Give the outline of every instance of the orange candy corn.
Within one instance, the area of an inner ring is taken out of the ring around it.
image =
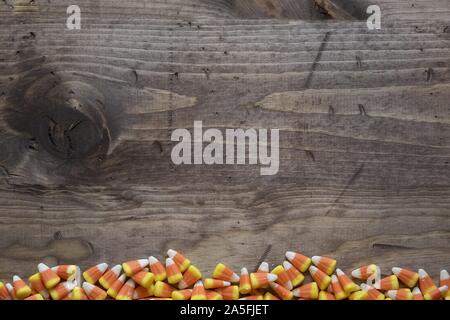
[[[37,293],[37,294],[32,295],[24,299],[25,300],[44,300],[43,296],[41,294]]]
[[[83,273],[83,277],[88,283],[95,284],[99,279],[106,271],[108,267],[109,266],[105,263],[101,263],[90,268],[84,272]]]
[[[188,300],[191,298],[193,289],[185,289],[183,290],[177,290],[172,292],[172,299],[175,300]],[[206,298],[206,294],[205,292],[205,296]]]
[[[297,288],[292,291],[293,295],[302,299],[309,300],[317,300],[318,298],[319,290],[318,286],[316,282],[312,282],[301,286]]]
[[[11,297],[8,290],[3,282],[0,281],[0,300],[11,300]]]
[[[122,274],[110,287],[107,291],[107,293],[110,297],[115,298],[116,298],[120,290],[125,283],[126,279],[126,275],[124,274]]]
[[[157,259],[153,256],[150,256],[148,260],[149,262],[150,270],[154,275],[155,281],[162,281],[166,279],[166,270],[163,264]]]
[[[370,277],[376,274],[376,273],[378,269],[376,265],[372,264],[368,265],[359,267],[361,268],[356,269],[351,272],[351,276],[354,278],[362,280],[366,280]]]
[[[206,294],[207,300],[223,300],[223,298],[218,292],[211,290],[205,290]]]
[[[50,289],[54,287],[60,282],[61,278],[52,270],[46,265],[42,263],[38,264],[38,268],[42,282],[47,289]]]
[[[196,283],[196,282],[202,278],[202,275],[199,269],[193,265],[190,265],[183,275],[183,278],[178,284],[179,289],[184,289],[190,287]]]
[[[84,282],[82,286],[82,288],[84,292],[90,300],[105,300],[107,296],[107,294],[104,290],[99,287],[88,282]],[[80,295],[82,296],[81,292]],[[79,289],[76,290],[79,291]]]
[[[145,288],[139,285],[136,285],[133,295],[133,299],[137,300],[145,298],[152,297],[154,294],[154,284],[152,284],[149,288]]]
[[[366,300],[385,300],[385,295],[373,287],[368,285],[364,283],[363,282],[360,286],[363,291],[367,292],[368,296],[368,299]]]
[[[171,298],[172,292],[176,290],[171,286],[161,281],[157,281],[154,286],[154,294],[156,297],[165,298]]]
[[[147,266],[149,265],[149,260],[145,259],[138,259],[140,260],[136,260],[128,261],[122,264],[122,266],[123,270],[128,277],[130,277],[135,274],[142,270]]]
[[[62,279],[68,281],[72,281],[75,279],[77,268],[75,265],[59,265],[57,266],[51,268],[51,269],[56,272],[57,275]]]
[[[431,290],[425,294],[423,295],[425,300],[440,300],[445,297],[448,291],[448,286],[445,285],[435,289]]]
[[[279,284],[274,282],[270,282],[270,286],[272,289],[280,299],[285,300],[291,300],[293,297],[293,293],[289,290],[287,289],[283,286]]]
[[[336,275],[332,275],[331,278],[331,286],[333,290],[334,295],[336,300],[342,300],[348,297],[349,293],[345,292],[340,283],[337,276]]]
[[[17,299],[14,288],[13,287],[10,283],[6,283],[5,286],[6,287],[9,294],[12,299],[13,300],[17,300]]]
[[[346,293],[350,294],[351,293],[360,290],[360,287],[349,278],[341,269],[337,268],[336,270],[336,274],[339,281],[339,282]]]
[[[334,271],[336,267],[337,261],[334,259],[328,257],[322,256],[313,256],[311,259],[313,264],[319,269],[328,275],[331,275]]]
[[[268,287],[270,282],[273,282],[277,280],[277,275],[269,273],[263,272],[258,272],[256,273],[251,273],[250,276],[251,285],[253,289],[265,288]]]
[[[207,289],[213,289],[226,287],[231,285],[231,283],[230,282],[216,279],[206,278],[204,281],[204,287]]]
[[[98,280],[100,284],[104,289],[108,290],[119,277],[122,270],[122,266],[121,265],[117,265],[105,272]]]
[[[314,281],[317,283],[320,290],[326,290],[330,283],[331,283],[331,279],[326,273],[314,266],[310,266],[309,271]]]
[[[150,272],[149,273],[147,268],[146,268],[132,276],[132,279],[138,284],[145,288],[149,288],[154,282],[154,277],[153,273]]]
[[[414,287],[419,279],[419,275],[415,272],[407,269],[395,267],[393,268],[392,269],[392,273],[397,276],[400,281],[408,287],[410,288]]]
[[[413,296],[413,300],[424,300],[424,298],[419,288],[419,287],[416,286],[412,291]]]
[[[239,299],[239,288],[237,285],[233,285],[228,287],[220,288],[216,289],[216,293],[217,292],[222,296],[223,300],[235,300]]]
[[[288,274],[291,281],[293,287],[297,287],[299,285],[304,281],[304,275],[298,270],[289,262],[284,260],[283,265],[284,268]]]
[[[369,298],[368,293],[366,291],[360,290],[361,291],[356,291],[352,293],[349,297],[349,300],[368,300]]]
[[[425,296],[425,294],[435,289],[437,289],[437,287],[434,283],[431,277],[427,274],[425,270],[421,269],[418,270],[419,278],[419,287],[423,295]]]
[[[251,289],[250,277],[247,268],[242,268],[241,271],[239,286],[239,292],[242,294],[246,294],[250,293]]]
[[[281,300],[276,296],[274,295],[269,292],[266,292],[264,295],[264,300]]]
[[[391,290],[395,290],[399,289],[399,284],[397,276],[393,275],[392,275],[381,279],[374,284],[374,287],[379,290],[386,291]]]
[[[53,288],[49,290],[50,296],[51,296],[53,300],[61,300],[65,298],[75,287],[75,284],[71,282],[62,282],[58,284]]]
[[[299,253],[294,252],[290,251],[287,251],[285,255],[286,257],[299,271],[303,273],[307,271],[310,266],[312,262],[310,258]]]
[[[135,283],[133,279],[130,279],[126,281],[126,282],[122,287],[116,297],[116,300],[131,300],[133,297],[134,292],[135,288]]]
[[[169,284],[175,284],[179,282],[183,279],[183,276],[179,268],[175,262],[171,258],[167,258],[166,261],[166,268],[167,280]]]
[[[15,294],[17,299],[23,299],[31,295],[32,294],[32,290],[19,276],[15,275],[13,277],[13,286]]]
[[[183,255],[179,252],[172,249],[167,250],[167,254],[170,258],[174,259],[173,260],[177,265],[182,273],[186,270],[188,269],[188,268],[191,264],[190,260],[188,259]]]
[[[229,267],[222,263],[220,263],[216,265],[216,266],[213,273],[213,278],[230,282],[235,283],[239,282],[240,279],[238,275]]]
[[[320,291],[319,294],[318,299],[321,300],[336,300],[336,299],[333,293],[328,292],[324,291]]]
[[[386,295],[390,298],[394,300],[413,300],[413,295],[410,289],[408,288],[400,288],[402,289],[394,290],[388,290],[386,293]]]
[[[442,286],[446,285],[446,286],[450,288],[450,276],[447,270],[441,270],[440,275],[440,281],[439,285]],[[450,297],[450,290],[449,290],[446,295],[446,297]]]
[[[207,300],[206,291],[205,293],[205,288],[202,281],[200,280],[196,282],[192,290],[191,300]]]
[[[269,264],[266,262],[262,262],[259,266],[256,272],[260,273],[264,272],[268,273],[269,271]]]
[[[32,289],[35,293],[39,293],[44,299],[48,299],[49,298],[49,294],[41,280],[41,278],[40,273],[36,273],[28,278],[30,285]]]
[[[89,300],[89,298],[83,288],[77,287],[75,287],[69,295],[72,301],[73,300]]]
[[[277,279],[276,282],[282,286],[289,290],[291,290],[293,289],[293,285],[289,275],[283,266],[279,265],[273,269],[271,273],[277,275]]]

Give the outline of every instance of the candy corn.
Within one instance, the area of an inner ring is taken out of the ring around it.
[[[175,262],[170,258],[166,258],[166,268],[167,280],[169,284],[175,284],[179,282],[183,279],[183,276],[179,268]]]
[[[42,263],[38,264],[38,269],[40,274],[41,280],[46,288],[50,289],[54,287],[60,282],[61,278],[57,275],[55,271],[51,270],[48,266]]]
[[[222,296],[223,300],[235,300],[239,299],[239,288],[237,285],[233,285],[228,287],[220,288],[216,289],[216,293],[217,292]]]
[[[131,300],[133,297],[135,287],[135,283],[133,279],[128,279],[130,280],[127,280],[120,290],[116,297],[116,300]]]
[[[402,289],[394,290],[388,290],[386,293],[386,295],[390,298],[394,300],[413,300],[413,295],[410,289],[408,288],[400,288]]]
[[[121,265],[117,265],[112,268],[104,273],[98,280],[100,284],[104,289],[108,290],[119,277],[122,270],[122,266]]]
[[[145,288],[139,285],[136,285],[133,295],[133,299],[141,299],[151,297],[154,295],[154,284],[152,284],[149,288]]]
[[[427,273],[425,270],[421,269],[418,270],[419,278],[419,287],[423,295],[435,289],[437,289],[437,287],[434,283],[432,279]]]
[[[435,289],[433,289],[429,291],[423,295],[425,300],[439,300],[445,297],[448,291],[448,286],[445,285]]]
[[[41,294],[37,293],[37,294],[32,295],[24,299],[25,300],[44,300],[43,296]]]
[[[259,272],[255,273],[251,273],[250,276],[251,285],[253,289],[264,288],[268,287],[270,282],[273,282],[277,280],[277,275],[264,272]]]
[[[177,290],[172,292],[172,299],[175,300],[188,300],[191,298],[192,294],[192,289],[185,289],[183,290]],[[205,293],[205,298],[206,296],[206,291]]]
[[[176,251],[172,249],[170,249],[167,251],[167,255],[171,258],[172,258],[179,268],[180,272],[182,272],[183,273],[191,264],[190,260],[188,259],[183,255],[179,252]]]
[[[318,299],[321,300],[336,300],[336,299],[333,293],[328,292],[324,291],[320,291],[319,294]]]
[[[301,272],[303,273],[307,271],[310,266],[312,262],[310,258],[299,253],[298,253],[291,251],[287,251],[285,255],[288,260]]]
[[[242,268],[241,271],[239,286],[239,292],[242,294],[246,294],[250,293],[251,289],[250,277],[247,268]]]
[[[166,279],[166,270],[162,263],[159,260],[152,256],[151,255],[148,259],[150,268],[150,270],[154,275],[155,282],[156,281],[162,281]]]
[[[70,294],[71,300],[88,300],[89,298],[86,294],[86,293],[83,288],[77,287],[75,287]]]
[[[304,281],[304,275],[298,270],[289,262],[284,260],[283,265],[284,268],[288,274],[291,281],[293,287],[297,287],[299,285]]]
[[[76,286],[74,283],[70,282],[63,282],[58,284],[53,288],[49,290],[50,296],[51,296],[53,300],[61,300],[65,298],[75,287]]]
[[[47,299],[49,298],[49,294],[44,285],[41,279],[40,273],[36,273],[28,278],[28,280],[33,291],[40,294],[43,298]]]
[[[218,292],[211,290],[205,290],[206,296],[208,301],[209,300],[223,300],[223,298]]]
[[[126,279],[126,275],[124,274],[120,276],[119,277],[112,285],[111,285],[107,291],[107,295],[108,295],[113,298],[116,298],[120,290],[125,283]]]
[[[447,270],[441,270],[440,275],[440,282],[439,284],[441,287],[445,285],[450,288],[450,276]],[[448,291],[447,292],[446,297],[449,297],[450,295],[450,290]]]
[[[130,277],[140,271],[144,269],[145,267],[149,265],[149,260],[145,259],[140,259],[138,260],[134,260],[123,263],[122,266],[123,270],[128,277]]]
[[[161,281],[157,281],[154,286],[154,295],[157,297],[163,298],[167,298],[171,297],[173,291],[175,291],[175,289],[171,286]]]
[[[107,294],[104,290],[99,287],[88,282],[84,282],[82,288],[84,292],[88,297],[91,300],[105,300],[107,296]],[[79,289],[77,289],[77,296],[78,294],[81,298],[83,294],[81,293]]]
[[[424,300],[424,298],[419,288],[419,286],[418,288],[417,286],[413,288],[412,292],[413,296],[413,300]]]
[[[270,286],[272,289],[280,299],[285,300],[291,300],[293,297],[293,293],[289,290],[287,289],[283,286],[279,284],[274,282],[270,282]]]
[[[31,295],[32,294],[32,290],[19,276],[15,275],[14,277],[13,275],[13,286],[15,294],[17,299],[23,299]]]
[[[314,266],[310,266],[309,271],[314,281],[317,283],[320,290],[326,290],[330,283],[331,283],[331,279],[326,273]]]
[[[13,287],[10,283],[6,283],[5,286],[6,287],[10,297],[11,297],[12,300],[17,300],[17,299],[14,288]]]
[[[83,277],[88,283],[95,284],[99,279],[106,271],[108,267],[109,266],[105,263],[100,263],[102,264],[97,264],[97,265],[90,268],[84,272],[83,273]]]
[[[311,259],[313,264],[319,269],[328,275],[331,275],[334,271],[336,267],[337,261],[331,258],[323,256],[313,256]]]
[[[206,291],[205,293],[205,288],[202,281],[200,280],[198,281],[197,281],[192,290],[192,293],[191,300],[207,300]]]
[[[381,279],[374,284],[374,287],[377,289],[384,291],[392,290],[396,290],[399,289],[399,284],[397,276],[393,275],[392,275]]]
[[[349,278],[341,269],[337,268],[336,270],[336,274],[339,281],[339,282],[346,293],[350,294],[351,293],[360,290],[360,287]]]
[[[0,281],[0,300],[11,300],[11,297],[4,283]]]
[[[385,300],[385,295],[379,291],[375,288],[364,283],[363,282],[360,286],[362,290],[368,293],[368,300]]]
[[[277,275],[277,279],[276,282],[284,287],[289,290],[291,290],[293,289],[293,285],[289,275],[287,271],[285,270],[283,266],[279,265],[273,269],[271,273]]]
[[[316,282],[312,282],[301,286],[297,288],[292,291],[293,295],[302,299],[309,300],[317,300],[318,298],[319,290],[318,286]]]
[[[369,297],[367,292],[362,290],[354,292],[349,296],[349,300],[368,300]]]
[[[354,278],[362,280],[366,280],[370,277],[376,274],[377,270],[378,269],[376,265],[372,264],[368,265],[359,267],[361,268],[356,269],[351,272],[351,276]]]
[[[332,275],[331,278],[331,286],[333,290],[334,295],[336,300],[342,300],[348,297],[349,293],[345,292],[340,283],[337,276],[336,275]]]
[[[150,272],[149,273],[147,268],[146,268],[132,276],[132,278],[135,282],[136,283],[146,288],[149,288],[154,282],[154,277],[153,273]]]
[[[216,266],[213,273],[213,278],[230,282],[235,283],[239,282],[239,276],[229,267],[222,263],[220,263],[216,265]]]
[[[51,269],[56,272],[57,275],[62,279],[67,281],[71,281],[75,280],[76,273],[77,269],[77,266],[73,265],[59,265],[57,266],[51,268]]]
[[[215,279],[208,278],[204,280],[204,285],[206,289],[214,289],[226,287],[231,285],[231,282]]]
[[[269,292],[266,292],[264,295],[264,300],[280,300],[279,298]]]
[[[264,272],[268,273],[269,271],[269,264],[266,262],[261,262],[261,263],[258,268],[256,272],[260,273]]]
[[[186,271],[184,272],[182,280],[178,283],[179,290],[180,289],[184,289],[190,287],[196,283],[196,282],[202,278],[202,275],[199,269],[193,265],[190,265]]]
[[[395,267],[393,268],[392,269],[392,273],[397,276],[399,280],[409,288],[413,288],[416,284],[419,279],[419,274],[413,271],[407,269]]]

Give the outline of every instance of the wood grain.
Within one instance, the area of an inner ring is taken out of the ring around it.
[[[207,274],[218,261],[251,268],[265,255],[270,263],[280,263],[287,249],[336,257],[345,271],[369,261],[380,264],[384,272],[397,265],[413,268],[423,267],[435,277],[441,268],[448,268],[450,259],[450,35],[445,21],[396,19],[384,22],[382,30],[369,32],[364,21],[287,20],[282,10],[271,19],[257,7],[240,8],[226,0],[79,1],[83,17],[81,30],[65,31],[67,1],[34,1],[35,11],[16,13],[13,1],[0,1],[0,230],[0,278],[31,274],[42,259],[60,263],[77,263],[84,267],[103,261],[113,263],[150,255],[160,256],[170,247],[182,250]],[[205,128],[280,128],[280,172],[275,176],[259,176],[259,166],[241,165],[201,166],[176,166],[170,161],[172,129],[192,128],[194,120],[202,120]],[[429,0],[444,11],[450,8],[448,2]],[[390,1],[392,9],[403,2]],[[282,8],[295,8],[283,1]]]

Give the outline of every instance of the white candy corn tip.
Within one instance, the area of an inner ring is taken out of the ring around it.
[[[371,288],[370,286],[364,283],[362,283],[361,282],[360,287],[363,291],[368,292]]]
[[[263,262],[259,265],[258,270],[261,272],[269,272],[269,264],[267,262]]]
[[[413,294],[422,294],[419,288],[420,287],[414,287],[412,291]]]
[[[167,255],[171,258],[173,258],[177,253],[177,251],[172,249],[170,249],[167,251]]]
[[[174,264],[174,262],[172,258],[166,258],[166,267],[170,266]]]
[[[83,290],[88,294],[91,293],[94,288],[94,285],[90,283],[86,282],[84,282],[82,286]]]
[[[159,262],[159,260],[153,256],[151,256],[148,258],[149,264],[149,265],[153,265]]]
[[[398,276],[400,274],[401,270],[401,268],[397,267],[393,267],[392,269],[392,273]]]
[[[440,279],[441,281],[445,280],[450,279],[450,276],[448,271],[446,270],[441,270],[440,275]]]
[[[72,291],[76,286],[76,283],[72,282],[67,282],[63,283],[63,285],[68,291]]]
[[[247,267],[246,269],[245,267],[241,269],[241,274],[246,275],[247,274],[248,276],[248,272]]]
[[[284,261],[282,265],[283,265],[283,268],[287,270],[293,267],[293,266],[290,262],[286,261]]]
[[[287,251],[285,254],[286,258],[291,261],[295,258],[296,253],[292,251]]]
[[[286,289],[291,290],[293,289],[293,285],[291,281],[289,280],[285,285]]]
[[[336,271],[337,276],[342,276],[346,274],[341,270],[341,269],[337,268]]]
[[[438,289],[441,293],[441,295],[445,295],[443,294],[447,293],[448,289],[448,287],[449,286],[445,285],[438,288]]]
[[[352,277],[359,279],[361,278],[361,271],[360,269],[356,269],[352,271],[351,274]]]
[[[118,277],[120,274],[122,270],[122,265],[117,265],[111,268],[111,272],[112,272]]]
[[[49,269],[49,268],[46,264],[42,263],[40,263],[39,262],[38,267],[39,272],[43,272]]]
[[[394,299],[396,299],[397,294],[397,290],[390,290],[386,292],[386,294],[389,298]]]
[[[17,275],[14,275],[13,278],[13,283],[17,281],[23,280]]]
[[[5,286],[10,293],[15,291],[12,290],[14,290],[13,286],[9,283],[6,283]]]
[[[133,288],[135,288],[135,283],[133,279],[129,279],[125,284]]]
[[[313,256],[312,258],[311,256],[311,261],[315,264],[317,265],[320,261],[321,257],[319,256]]]
[[[312,274],[315,274],[318,270],[318,268],[314,266],[310,266],[309,268],[309,272]]]
[[[185,289],[189,286],[188,285],[184,280],[181,280],[178,284],[178,288],[181,290]]]
[[[331,278],[332,282],[337,282],[338,280],[337,276],[333,274],[332,276],[331,274]]]
[[[195,283],[194,287],[203,286],[203,282],[200,280],[199,280]]]
[[[233,275],[232,275],[230,280],[232,281],[230,282],[239,282],[240,280],[240,276],[235,273],[233,273]]]
[[[269,282],[273,282],[277,280],[278,278],[278,276],[274,274],[269,273],[268,275],[267,273],[267,279]]]
[[[106,263],[101,263],[97,265],[97,267],[99,270],[99,271],[104,273],[107,269],[108,268],[108,264]]]
[[[118,282],[119,281],[123,283],[124,283],[126,279],[126,274],[123,274],[118,278]]]
[[[420,278],[422,279],[428,276],[427,272],[423,269],[419,269],[418,272]]]

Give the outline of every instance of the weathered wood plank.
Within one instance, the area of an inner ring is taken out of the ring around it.
[[[84,10],[82,31],[64,31],[66,1],[35,1],[39,11],[17,14],[2,1],[0,7],[0,206],[0,278],[10,277],[13,273],[30,274],[41,259],[56,263],[74,262],[86,266],[104,260],[113,263],[150,254],[159,255],[172,246],[184,251],[206,272],[222,259],[236,267],[244,265],[252,268],[270,245],[269,262],[280,262],[285,249],[297,249],[309,254],[328,254],[338,258],[344,270],[371,261],[381,264],[384,270],[396,265],[414,268],[425,267],[433,276],[450,262],[450,78],[449,65],[450,39],[445,22],[386,22],[381,31],[369,32],[362,21],[308,21],[247,19],[267,16],[262,7],[238,9],[227,1],[101,1],[79,1]],[[203,120],[205,128],[280,128],[280,172],[275,176],[259,176],[259,166],[241,165],[201,166],[176,166],[170,161],[172,129],[192,128],[194,120]],[[60,130],[77,124],[69,142]],[[287,18],[284,10],[274,12],[276,18]],[[295,8],[285,0],[281,8]]]

